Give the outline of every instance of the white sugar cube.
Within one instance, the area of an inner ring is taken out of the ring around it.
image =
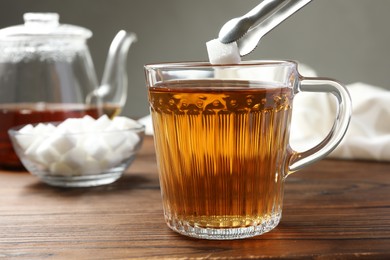
[[[16,135],[15,138],[18,144],[23,150],[27,150],[33,143],[35,138],[34,135],[29,134],[27,135]]]
[[[94,125],[96,120],[92,117],[88,115],[84,116],[81,120],[83,122],[81,122],[83,130],[84,131],[91,131],[93,129],[93,125]]]
[[[17,131],[20,133],[25,134],[29,134],[34,132],[34,128],[32,124],[28,124],[26,125],[22,128]]]
[[[26,150],[33,144],[36,139],[36,135],[33,134],[37,131],[40,131],[42,132],[46,130],[43,129],[46,129],[46,126],[42,124],[39,124],[38,130],[36,130],[34,126],[31,124],[29,124],[27,125],[17,131],[21,134],[19,135],[15,135],[15,138],[20,147],[24,150]],[[35,148],[38,147],[38,143],[35,143]]]
[[[58,128],[54,125],[50,123],[49,123],[44,126],[46,126],[45,131],[45,133],[50,133],[50,134]]]
[[[78,133],[83,131],[83,125],[81,120],[77,118],[68,118],[57,126],[58,129],[65,133]]]
[[[132,154],[134,150],[136,145],[139,143],[140,139],[140,138],[136,133],[130,132],[126,132],[125,142],[119,147],[117,149],[115,152],[119,154],[121,154],[121,156],[125,158],[131,155],[131,152]]]
[[[75,146],[77,142],[77,138],[73,135],[58,134],[54,134],[49,136],[45,142],[46,143],[54,149],[60,154],[64,154]]]
[[[110,119],[107,115],[104,115],[100,117],[95,121],[94,128],[96,130],[104,130],[108,127],[109,127],[112,121]]]
[[[51,163],[59,160],[60,159],[60,155],[50,144],[50,143],[45,140],[37,147],[36,151],[35,149],[35,154],[41,163],[48,167]]]
[[[36,134],[44,134],[48,132],[48,125],[43,123],[41,123],[37,124],[34,128],[33,133]]]
[[[62,162],[55,162],[50,165],[49,170],[52,175],[67,176],[71,176],[75,174],[75,172],[73,168],[69,167],[70,166]]]
[[[102,139],[107,145],[110,149],[114,151],[115,150],[124,142],[126,137],[125,132],[117,132],[113,131],[112,133],[106,133],[101,137]]]
[[[36,152],[37,149],[42,143],[45,139],[45,137],[44,136],[34,135],[33,138],[34,139],[33,141],[28,147],[25,151],[25,154],[30,160],[39,161],[39,157]]]
[[[78,169],[82,166],[85,161],[87,156],[85,150],[82,148],[76,146],[65,154],[62,158],[62,162],[66,164],[67,166],[71,168]]]
[[[110,152],[112,153],[108,153],[105,158],[104,161],[106,164],[108,168],[115,167],[113,166],[118,166],[118,165],[124,158],[120,153],[114,152],[116,153]]]
[[[206,44],[209,60],[211,64],[237,64],[241,62],[241,59],[238,48],[236,41],[228,44],[221,43],[218,39],[213,39],[215,40],[208,41]]]
[[[79,149],[83,149],[88,155],[96,159],[97,160],[102,160],[105,156],[109,149],[108,145],[104,142],[98,134],[91,134],[87,136],[83,143],[82,141],[81,148]]]
[[[140,126],[138,122],[129,118],[123,117],[114,117],[112,121],[112,127],[116,127],[118,129],[122,129],[120,130],[126,129],[138,127]]]
[[[88,175],[99,174],[105,170],[104,166],[103,168],[100,162],[91,158],[88,158],[83,164],[80,168],[80,173]]]

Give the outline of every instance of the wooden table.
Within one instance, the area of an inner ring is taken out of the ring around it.
[[[286,181],[285,200],[282,220],[278,227],[269,233],[249,239],[228,241],[211,241],[188,238],[175,233],[166,226],[163,217],[156,163],[152,140],[149,136],[145,141],[140,155],[120,180],[110,185],[85,189],[71,189],[50,187],[38,181],[38,179],[25,172],[0,172],[1,187],[0,192],[0,259],[112,259],[145,258],[211,258],[264,258],[289,259],[294,258],[337,259],[390,259],[390,163],[354,161],[324,160],[290,176]]]

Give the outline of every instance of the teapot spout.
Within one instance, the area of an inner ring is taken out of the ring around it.
[[[107,114],[108,116],[113,117],[118,114],[119,114],[126,101],[128,84],[127,79],[127,55],[131,44],[137,40],[135,33],[130,33],[121,29],[114,38],[110,46],[100,87],[94,91],[94,96],[100,101],[103,106],[103,113]]]

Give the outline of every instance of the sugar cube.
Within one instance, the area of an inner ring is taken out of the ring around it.
[[[218,39],[214,39],[212,40],[207,42],[206,44],[209,60],[211,64],[237,64],[241,62],[241,59],[238,48],[236,41],[228,44],[221,43]]]

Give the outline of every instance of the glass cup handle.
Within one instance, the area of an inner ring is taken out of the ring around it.
[[[331,79],[323,78],[318,78],[300,77],[300,85],[297,92],[319,92],[332,94],[336,97],[337,103],[337,108],[336,117],[332,128],[326,137],[317,145],[303,152],[298,152],[291,150],[291,155],[288,168],[288,174],[292,173],[301,169],[308,165],[325,157],[336,148],[346,133],[350,120],[352,112],[352,102],[348,90],[341,84]]]

